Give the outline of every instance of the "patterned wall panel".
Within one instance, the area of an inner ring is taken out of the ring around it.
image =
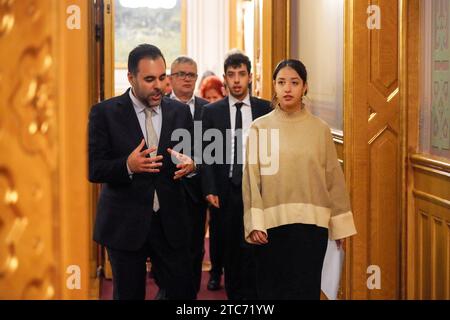
[[[2,0],[0,4],[0,92],[0,180],[0,298],[19,298],[46,299],[54,297],[59,289],[56,280],[55,232],[54,225],[58,204],[56,197],[57,183],[56,125],[57,107],[55,103],[55,67],[53,54],[52,29],[52,2],[45,0]]]
[[[432,146],[440,150],[450,150],[450,98],[449,94],[450,72],[450,0],[434,0],[432,3],[432,62],[431,66],[432,78],[432,113],[431,134]]]

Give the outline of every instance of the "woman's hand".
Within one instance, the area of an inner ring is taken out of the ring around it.
[[[267,244],[268,242],[267,234],[262,231],[257,230],[253,230],[250,234],[249,237],[252,241],[253,243],[261,245],[263,244]]]
[[[214,195],[210,194],[206,196],[206,201],[212,206],[217,207],[215,208],[220,208],[220,204],[219,197],[216,195]]]
[[[345,238],[343,239],[335,240],[336,242],[337,248],[339,249],[343,248],[341,249],[345,251]]]

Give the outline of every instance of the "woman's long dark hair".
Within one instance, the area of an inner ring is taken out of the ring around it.
[[[303,81],[304,84],[308,83],[307,82],[307,71],[305,66],[300,60],[292,59],[285,59],[287,60],[282,60],[276,67],[273,74],[273,81],[275,81],[278,74],[283,68],[289,67],[295,70]],[[275,93],[274,96],[272,100],[272,107],[275,107],[276,100],[277,98]],[[307,91],[306,90],[305,95],[307,95]]]

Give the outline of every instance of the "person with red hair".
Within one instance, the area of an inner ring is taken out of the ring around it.
[[[223,83],[219,77],[213,75],[207,77],[203,80],[201,85],[200,92],[201,97],[207,100],[211,103],[215,102],[222,99],[226,96],[226,91]]]
[[[223,238],[220,229],[220,225],[213,218],[211,221],[211,212],[208,212],[209,235],[210,247],[209,245],[211,263],[210,278],[207,285],[207,290],[214,291],[221,289],[221,279],[223,272],[224,247]],[[202,98],[212,103],[223,99],[226,95],[225,86],[219,77],[213,74],[204,77],[200,84],[199,93]]]

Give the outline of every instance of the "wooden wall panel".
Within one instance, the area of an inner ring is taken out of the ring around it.
[[[418,264],[417,268],[419,276],[416,279],[418,282],[417,286],[420,293],[419,298],[423,299],[430,296],[430,292],[431,274],[430,269],[431,263],[430,246],[429,241],[430,237],[429,232],[429,216],[425,211],[418,210],[417,215],[417,245],[418,253],[417,258]]]
[[[55,85],[57,91],[59,115],[57,120],[60,126],[58,144],[58,174],[59,186],[58,193],[54,196],[58,198],[60,203],[60,220],[56,227],[60,233],[58,240],[61,245],[58,252],[61,273],[58,279],[61,283],[62,291],[58,298],[65,299],[87,299],[89,290],[89,251],[91,247],[93,226],[91,222],[91,216],[89,196],[90,187],[87,177],[87,123],[89,110],[94,101],[91,100],[92,90],[90,62],[93,56],[89,41],[95,34],[90,26],[91,12],[91,0],[51,0],[55,7],[52,13],[58,17],[57,30],[53,35],[56,40],[57,53],[55,55],[58,73]],[[68,277],[67,270],[68,266],[76,266],[80,268],[81,285],[80,289],[71,289],[65,284]],[[75,5],[79,7],[80,13],[80,29],[67,29],[67,20],[72,13],[68,13],[68,8]]]
[[[333,134],[334,145],[335,145],[337,153],[338,159],[340,162],[342,166],[344,162],[344,143],[343,136],[341,132],[334,131]]]
[[[370,32],[370,75],[371,83],[387,98],[398,86],[398,32],[399,28],[398,13],[398,2],[390,0],[378,0],[376,1],[371,1],[370,5],[378,5],[381,13],[381,29],[374,32]]]
[[[0,1],[0,83],[0,158],[0,299],[23,299],[86,298],[88,287],[89,220],[86,151],[86,123],[89,97],[87,28],[88,12],[88,1],[34,0]],[[67,275],[66,270],[71,264],[81,268],[81,289],[72,290],[66,286]],[[75,4],[80,11],[80,29],[72,30],[67,29],[68,8]]]
[[[450,165],[427,158],[422,155],[414,155],[411,160],[414,173],[414,184],[413,193],[415,210],[413,224],[410,225],[415,236],[413,245],[408,249],[414,252],[415,273],[409,275],[415,279],[413,295],[409,298],[418,299],[450,299]]]
[[[393,131],[386,129],[370,143],[369,157],[370,165],[370,196],[369,201],[370,215],[368,221],[368,264],[379,266],[381,271],[381,284],[382,290],[369,290],[369,298],[393,299],[398,298],[396,297],[399,282],[398,271],[400,262],[399,229],[400,218],[397,214],[398,210],[398,175],[397,164],[398,154],[397,137]]]

